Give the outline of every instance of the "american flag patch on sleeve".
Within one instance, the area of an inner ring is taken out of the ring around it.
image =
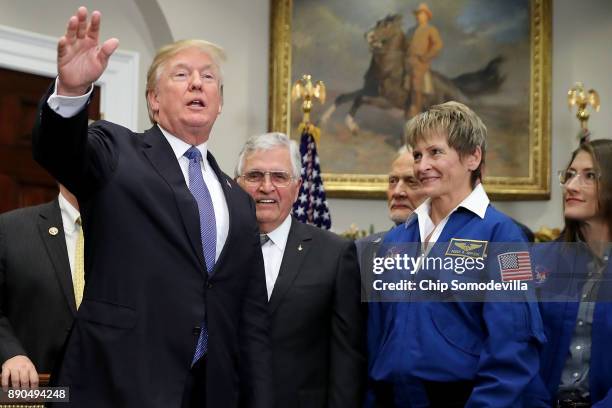
[[[519,280],[521,281],[533,279],[530,256],[528,251],[522,251],[518,252],[509,252],[497,255],[500,267],[501,278],[502,282],[506,281]]]

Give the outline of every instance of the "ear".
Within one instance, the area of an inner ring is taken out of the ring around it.
[[[481,146],[477,146],[475,150],[471,153],[466,156],[466,161],[467,168],[471,171],[475,171],[478,167],[480,164],[482,160],[482,151],[480,147]]]
[[[302,183],[302,181],[301,177],[297,180],[295,188],[294,200],[293,201],[294,203],[297,201]]]
[[[219,96],[220,100],[219,103],[218,114],[221,114],[223,105],[224,98],[223,97],[223,85],[221,85],[219,91]]]
[[[151,90],[147,92],[147,100],[150,107],[155,117],[159,111],[159,103],[157,94],[156,90]]]

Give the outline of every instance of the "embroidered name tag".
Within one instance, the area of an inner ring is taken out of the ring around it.
[[[486,249],[489,241],[472,240],[468,239],[462,239],[452,238],[447,249],[446,254],[448,256],[457,256],[475,258],[486,258]]]

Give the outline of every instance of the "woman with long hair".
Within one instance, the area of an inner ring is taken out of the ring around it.
[[[540,308],[548,341],[544,346],[541,356],[540,377],[545,390],[543,399],[547,401],[547,406],[560,407],[612,407],[612,352],[610,346],[612,338],[612,287],[607,281],[612,273],[608,261],[612,231],[612,140],[596,140],[583,144],[574,151],[567,167],[558,174],[563,193],[565,227],[561,237],[555,243],[538,248],[534,251],[536,268],[547,277],[540,290]]]

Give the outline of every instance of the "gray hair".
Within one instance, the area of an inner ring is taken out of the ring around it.
[[[480,165],[472,173],[471,181],[474,186],[482,177],[482,172],[485,162],[487,128],[475,112],[462,103],[451,101],[442,104],[431,106],[428,110],[417,115],[407,122],[405,129],[406,142],[413,147],[420,141],[425,140],[433,134],[437,133],[446,135],[449,146],[457,151],[461,157],[473,153],[479,146],[482,152]]]
[[[286,134],[276,132],[250,136],[240,152],[238,162],[235,168],[235,177],[239,177],[243,173],[244,163],[247,157],[255,151],[267,151],[279,147],[284,147],[288,149],[292,167],[293,169],[293,176],[297,179],[301,178],[302,165],[301,164],[301,155],[297,143],[289,138]]]
[[[398,149],[395,155],[395,157],[396,159],[403,155],[407,153],[412,153],[412,149],[413,150],[411,146],[407,144],[404,144]]]

